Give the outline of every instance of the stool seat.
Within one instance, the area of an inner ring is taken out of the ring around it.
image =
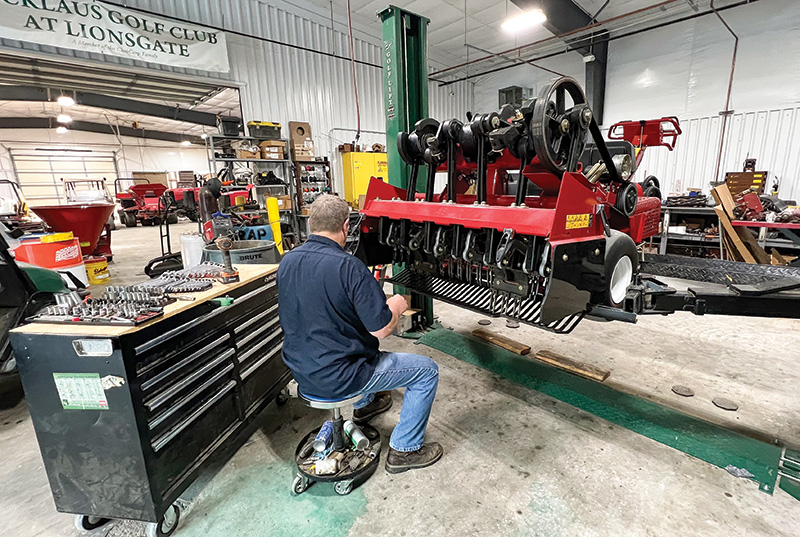
[[[361,399],[361,395],[349,398],[341,399],[326,399],[304,394],[298,390],[298,396],[308,407],[319,409],[334,409],[346,407],[352,405],[356,402]]]

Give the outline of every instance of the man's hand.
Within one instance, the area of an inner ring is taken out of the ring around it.
[[[385,327],[375,332],[371,332],[372,335],[380,339],[385,338],[393,332],[398,322],[400,315],[407,310],[409,306],[405,298],[401,295],[394,295],[387,300],[387,305],[392,313],[392,319]]]
[[[394,295],[387,300],[387,304],[390,309],[395,315],[399,316],[409,308],[409,306],[404,296],[402,295]]]

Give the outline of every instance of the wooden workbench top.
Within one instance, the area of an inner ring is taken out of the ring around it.
[[[195,293],[181,293],[195,297],[195,301],[177,301],[165,307],[164,315],[136,326],[128,326],[94,325],[77,323],[71,324],[49,323],[32,323],[16,328],[11,331],[15,333],[34,334],[114,337],[130,333],[152,324],[214,298],[225,295],[238,287],[275,272],[278,267],[277,263],[268,265],[237,265],[240,277],[240,282],[226,285],[219,283],[214,283],[213,287],[207,291]]]

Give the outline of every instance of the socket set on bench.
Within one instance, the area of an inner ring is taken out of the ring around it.
[[[27,322],[110,325],[125,325],[134,326],[163,315],[164,306],[173,302],[178,298],[182,300],[194,300],[190,297],[171,297],[170,294],[201,292],[210,289],[224,266],[218,263],[206,262],[180,271],[169,271],[154,279],[130,286],[109,286],[97,297],[89,297],[84,300],[75,292],[55,295],[56,305],[46,307],[35,315],[27,319]]]
[[[136,285],[143,289],[150,289],[157,288],[169,293],[180,293],[201,292],[210,289],[217,280],[219,274],[223,267],[221,263],[205,262],[198,265],[177,271],[168,271],[156,278]]]
[[[55,295],[56,305],[46,307],[36,315],[27,319],[31,322],[52,323],[111,325],[121,325],[134,326],[163,315],[165,306],[175,301],[159,288],[142,290],[135,286],[126,287],[120,286],[110,286],[97,298],[90,297],[82,300],[76,292]]]

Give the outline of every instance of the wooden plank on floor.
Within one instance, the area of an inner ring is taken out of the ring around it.
[[[736,237],[740,240],[753,258],[755,262],[762,264],[770,264],[771,262],[769,255],[758,243],[747,228],[734,228],[729,222],[736,219],[735,209],[736,203],[727,185],[723,184],[712,189],[712,195],[716,202],[721,205],[723,211],[727,219],[727,223],[726,232],[729,226],[733,231],[728,231],[736,243]],[[747,258],[747,256],[743,254],[745,261],[750,262]],[[720,223],[723,224],[722,219],[720,216]]]
[[[483,328],[473,330],[472,335],[493,344],[520,355],[525,355],[531,352],[531,347],[522,343],[502,335]]]
[[[716,206],[714,209],[719,219],[720,225],[720,230],[725,232],[728,237],[732,242],[736,253],[747,263],[755,264],[756,260],[742,241],[731,224],[730,220],[721,206]]]
[[[535,357],[541,361],[579,376],[602,382],[610,375],[610,371],[599,368],[589,364],[585,364],[548,350],[542,350],[535,353]]]
[[[744,227],[735,227],[736,231],[740,238],[745,244],[759,264],[771,264],[771,259],[769,255],[759,244],[748,228]]]
[[[789,261],[780,254],[775,248],[771,248],[772,262],[773,265],[778,265],[783,266],[788,265]]]
[[[736,219],[734,212],[735,203],[726,184],[722,184],[712,189],[711,192],[712,196],[717,204],[721,205],[730,220]]]

